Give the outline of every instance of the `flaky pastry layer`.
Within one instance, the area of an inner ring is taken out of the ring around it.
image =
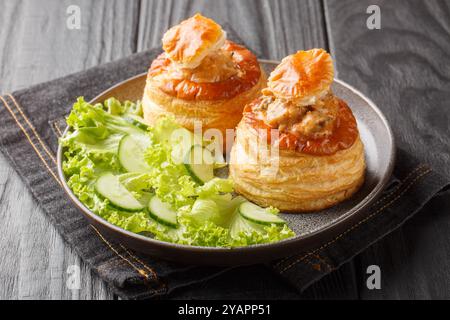
[[[277,97],[283,99],[293,100],[299,105],[305,106],[314,104],[327,93],[334,78],[334,68],[331,56],[324,49],[314,49],[306,51],[300,51],[285,58],[282,61],[271,74],[268,80],[268,90]]]
[[[206,56],[211,52],[218,49],[224,44],[226,37],[226,33],[222,30],[221,26],[214,21],[199,14],[197,14],[192,17],[169,29],[165,34],[163,38],[163,48],[172,61],[186,68],[196,68]]]
[[[234,181],[236,191],[252,201],[264,207],[273,206],[285,212],[305,212],[316,211],[328,208],[350,197],[360,188],[364,181],[364,173],[366,168],[363,143],[359,137],[351,147],[328,156],[315,156],[287,150],[279,150],[278,162],[273,158],[262,156],[263,149],[258,144],[258,133],[253,127],[242,121],[237,128],[235,144],[231,152],[230,176]]]
[[[163,91],[158,87],[153,85],[152,81],[148,80],[144,91],[143,102],[143,109],[145,121],[150,124],[154,124],[157,119],[162,116],[172,116],[178,124],[192,131],[196,121],[201,122],[203,131],[213,128],[220,130],[225,138],[226,129],[234,129],[242,118],[242,112],[245,105],[259,96],[262,88],[266,87],[266,76],[262,71],[259,80],[251,89],[244,92],[229,99],[213,100],[195,100],[193,101],[181,99],[168,94]]]
[[[236,75],[220,81],[212,82],[208,81],[206,82],[194,81],[188,78],[180,78],[177,72],[173,72],[173,63],[164,52],[153,61],[148,73],[148,80],[151,86],[157,87],[162,91],[169,95],[186,100],[213,100],[230,99],[254,87],[257,83],[261,76],[262,71],[256,56],[244,47],[231,41],[226,41],[221,50],[229,54],[236,69]],[[214,62],[210,59],[204,59],[207,63],[211,64],[211,72],[215,71]],[[202,65],[202,69],[208,68],[208,65]]]

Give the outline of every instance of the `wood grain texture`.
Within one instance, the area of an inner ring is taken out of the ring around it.
[[[383,111],[393,126],[398,145],[431,165],[440,173],[450,176],[449,157],[450,139],[450,3],[446,1],[373,1],[352,0],[348,1],[327,0],[325,4],[327,24],[332,52],[337,62],[338,77],[350,83],[368,95]],[[450,236],[448,231],[450,223],[450,196],[448,193],[433,200],[401,229],[388,236],[365,252],[357,260],[361,297],[373,299],[409,299],[450,298],[450,273],[448,269],[450,262]],[[365,285],[366,267],[372,264],[379,265],[382,272],[382,290],[368,291]],[[366,8],[374,3],[381,8],[381,30],[369,30],[366,26]],[[401,135],[396,126],[397,122],[406,128]]]
[[[127,55],[135,51],[135,27],[138,15],[138,1],[96,1],[82,0],[61,1],[57,0],[25,1],[0,0],[0,19],[1,23],[0,42],[0,80],[0,92],[12,91],[68,74]],[[57,232],[34,202],[26,188],[18,176],[1,154],[0,159],[0,213],[1,217],[0,232],[0,299],[113,299],[112,295],[100,279],[92,275],[90,271],[63,241]],[[69,5],[77,5],[81,8],[82,30],[69,30],[66,26],[66,10]],[[66,285],[67,277],[67,268],[71,265],[81,266],[81,290],[69,290]]]
[[[140,15],[138,43],[138,50],[143,50],[161,45],[161,37],[169,27],[199,12],[217,21],[222,24],[227,23],[236,31],[246,44],[260,56],[266,59],[280,59],[289,54],[301,49],[327,46],[324,25],[322,5],[320,1],[310,0],[301,1],[293,0],[230,0],[226,1],[216,0],[142,0]]]
[[[159,45],[161,37],[167,28],[198,11],[223,23],[228,22],[261,58],[280,59],[296,50],[317,47],[330,48],[337,61],[338,76],[352,84],[372,98],[394,123],[405,122],[419,131],[420,135],[399,136],[398,142],[407,141],[416,148],[431,148],[437,152],[424,155],[424,159],[450,174],[448,163],[450,112],[442,112],[450,107],[450,17],[448,1],[384,1],[328,0],[323,7],[321,1],[271,0],[136,0],[132,1],[110,0],[70,0],[12,1],[0,0],[0,62],[0,92],[6,92],[58,77]],[[111,299],[112,295],[98,278],[91,275],[89,270],[64,243],[41,211],[37,208],[20,179],[4,158],[0,157],[0,253],[4,255],[0,262],[0,299],[30,298],[51,299]],[[402,229],[371,248],[354,262],[347,264],[308,289],[301,297],[306,299],[355,298],[448,298],[450,254],[448,228],[450,224],[449,213],[438,209],[450,206],[448,195],[435,199],[415,218]],[[368,291],[365,286],[365,268],[370,264],[380,264],[383,274],[383,291]],[[370,31],[366,28],[366,9],[369,4],[379,4],[382,11],[382,30]],[[80,265],[82,270],[82,290],[73,292],[65,287],[67,267],[73,264]],[[66,7],[75,4],[82,9],[82,30],[72,32],[66,28]]]

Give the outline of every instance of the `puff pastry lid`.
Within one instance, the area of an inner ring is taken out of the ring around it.
[[[226,33],[222,30],[221,26],[214,21],[199,14],[196,15],[182,22],[178,25],[173,27],[166,32],[163,38],[163,49],[172,61],[179,64],[185,68],[195,68],[199,66],[201,62],[209,53],[222,47],[226,39]]]
[[[226,34],[218,24],[212,20],[198,14],[193,17],[172,28],[164,35],[163,42],[164,53],[154,60],[148,74],[148,78],[154,87],[158,88],[168,95],[185,100],[209,100],[209,101],[230,99],[253,88],[261,79],[262,73],[256,56],[247,49],[230,41],[226,40]]]
[[[315,103],[319,98],[324,96],[329,90],[334,78],[334,70],[332,58],[324,49],[313,49],[306,51],[300,51],[283,59],[279,66],[272,72],[268,80],[268,89],[278,98],[292,100],[299,105],[310,105]]]

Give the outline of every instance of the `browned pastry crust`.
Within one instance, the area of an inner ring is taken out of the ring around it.
[[[252,201],[264,207],[273,206],[285,212],[310,212],[328,208],[350,197],[360,188],[364,181],[365,167],[364,147],[359,135],[356,120],[346,103],[333,95],[330,89],[334,73],[331,57],[322,48],[308,51],[300,51],[284,59],[280,65],[270,75],[267,88],[263,90],[263,96],[246,106],[243,118],[236,131],[236,141],[231,152],[230,175],[234,182],[236,191]]]
[[[214,21],[199,14],[197,14],[192,17],[173,27],[166,32],[163,38],[163,48],[165,52],[171,60],[179,64],[192,68],[198,66],[203,58],[212,50],[217,49],[216,46],[221,46],[220,42],[224,40],[225,34],[220,25],[219,25]]]
[[[149,86],[156,87],[161,91],[171,96],[189,101],[197,100],[210,101],[230,99],[251,89],[259,82],[262,76],[262,71],[256,56],[244,47],[230,41],[226,41],[218,54],[209,59],[205,59],[199,67],[192,69],[184,69],[179,67],[163,53],[158,58],[154,60],[148,74],[147,85]],[[210,77],[210,79],[202,79],[202,81],[195,79],[200,73],[203,78]],[[218,66],[216,60],[220,59]],[[214,79],[218,77],[218,82]]]
[[[273,94],[278,98],[293,100],[305,105],[314,103],[320,97],[327,92],[334,78],[334,69],[332,60],[329,54],[324,49],[313,49],[308,51],[300,51],[283,59],[279,66],[271,73],[268,82],[268,87]]]
[[[173,117],[177,123],[190,130],[193,131],[195,122],[200,121],[204,131],[212,128],[220,130],[225,138],[227,129],[234,129],[241,119],[244,106],[258,96],[266,84],[266,80],[265,76],[262,72],[258,81],[252,88],[240,94],[228,99],[212,100],[202,100],[192,101],[178,98],[166,93],[159,88],[151,84],[151,79],[147,84],[142,102],[143,104],[144,117],[147,123],[154,124],[159,117],[168,115]]]
[[[266,161],[260,161],[264,157],[257,151],[252,150],[256,141],[258,141],[258,134],[255,129],[243,120],[238,126],[236,134],[237,138],[231,154],[230,176],[234,182],[236,191],[255,203],[264,207],[273,206],[284,212],[310,212],[328,208],[352,196],[360,187],[364,181],[365,163],[363,145],[359,137],[351,147],[328,156],[317,156],[299,153],[295,151],[280,150],[278,160],[270,159]],[[275,171],[271,169],[278,165]]]
[[[218,24],[198,14],[171,29],[165,34],[163,41],[164,53],[154,60],[148,74],[147,82],[143,97],[144,120],[152,125],[159,117],[168,115],[173,117],[177,123],[191,130],[197,122],[201,124],[204,131],[210,129],[219,129],[225,137],[226,129],[234,129],[241,119],[244,106],[260,95],[262,90],[266,85],[266,77],[259,64],[256,56],[244,47],[229,41],[225,40],[225,33]]]

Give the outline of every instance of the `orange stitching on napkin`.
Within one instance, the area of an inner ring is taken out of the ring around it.
[[[401,183],[397,186],[388,194],[383,197],[374,203],[373,206],[374,206],[385,200],[390,197],[397,192],[406,181],[412,176],[416,173],[422,170],[422,169],[426,169],[428,167],[424,164],[420,164],[412,171],[408,174],[406,178],[403,179],[403,183]]]
[[[121,244],[120,243],[121,248],[131,257],[137,262],[139,263],[147,270],[152,274],[155,279],[158,279],[158,277],[155,271],[150,267],[142,261],[137,257],[130,252],[126,247]]]
[[[347,230],[339,235],[334,239],[328,242],[328,243],[296,260],[290,264],[280,271],[280,273],[283,273],[298,263],[302,261],[307,257],[311,255],[321,251],[341,238],[349,232],[355,229],[375,216],[379,213],[383,211],[394,203],[400,198],[412,187],[414,183],[418,181],[419,179],[432,171],[432,169],[429,169],[419,175],[413,180],[411,182],[398,196],[384,206],[379,209]]]
[[[313,263],[310,259],[306,259],[305,262],[309,264],[313,269],[319,272],[323,271],[322,270],[322,265],[319,260],[319,263]]]
[[[53,121],[53,126],[55,129],[59,137],[62,137],[63,134],[59,126],[57,121],[55,121],[54,123]]]
[[[334,269],[334,267],[333,267],[322,257],[318,254],[314,254],[315,258],[327,267],[329,271],[335,270]]]
[[[139,263],[148,271],[152,274],[155,280],[155,281],[159,283],[161,287],[160,288],[155,291],[157,292],[163,292],[167,291],[167,287],[166,283],[161,280],[156,272],[144,262],[135,255],[130,252],[126,247],[121,244],[120,243],[121,248],[132,258],[138,263]]]
[[[116,255],[129,264],[132,268],[136,270],[138,274],[142,276],[147,280],[149,279],[149,275],[143,270],[138,267],[134,264],[128,259],[120,254],[111,244],[111,243],[104,238],[104,237],[95,226],[91,225],[90,225],[100,238]]]
[[[15,98],[10,94],[6,94],[8,95],[15,105],[17,109],[22,116],[33,132],[37,138],[44,150],[50,157],[52,161],[56,164],[56,162],[55,158],[53,158],[52,154],[48,149],[45,144],[37,133],[35,128],[29,120],[25,115]]]
[[[321,270],[322,272],[322,268],[323,264],[329,271],[335,270],[334,269],[331,265],[327,263],[325,259],[323,259],[320,255],[316,254],[314,254],[307,258],[303,261],[305,264],[309,264],[313,269],[320,272]],[[311,260],[314,258],[316,259],[318,263],[315,263]]]
[[[25,135],[31,145],[43,163],[47,169],[51,174],[59,185],[62,187],[62,183],[61,182],[56,175],[51,169],[41,153],[31,139],[31,138],[28,133],[22,125],[18,120],[16,116],[6,101],[1,95],[0,98],[7,109],[19,127]]]
[[[414,174],[422,169],[426,168],[426,164],[420,164],[405,177],[399,185],[394,188],[394,190],[388,194],[382,197],[376,202],[371,206],[374,206],[384,201],[390,197],[401,188],[410,177]],[[275,268],[279,267],[285,262],[294,256],[289,256],[285,258],[284,258],[278,262],[275,266]],[[312,254],[310,251],[308,254]]]
[[[51,169],[41,153],[37,147],[31,139],[28,133],[19,121],[7,102],[1,95],[0,98],[7,109],[15,121],[27,138],[27,139],[43,163],[47,169],[55,179],[58,184],[62,187],[62,183]],[[143,270],[139,268],[126,258],[121,255],[102,235],[95,227],[91,225],[91,227],[95,230],[97,234],[100,238],[114,253],[125,261],[137,271],[139,275],[143,277],[147,280],[149,279],[149,275]],[[35,135],[38,139],[50,157],[52,161],[56,163],[56,158],[50,153],[48,151],[33,126],[29,122],[24,115],[22,111],[21,113],[32,129]],[[159,292],[165,290],[165,283],[163,289],[153,290]],[[61,133],[60,129],[56,126],[55,122],[55,128]],[[157,278],[156,273],[152,272],[155,277]],[[14,98],[10,95],[9,95],[13,100],[14,102]],[[147,265],[143,264],[145,267]]]
[[[51,160],[57,165],[57,161],[55,156],[47,149],[46,145],[43,141],[39,134],[37,132],[35,128],[29,120],[25,115],[15,98],[10,94],[6,94],[8,95],[14,103],[17,109],[23,117],[24,119],[28,124],[32,130],[34,134],[40,143],[40,144]],[[60,128],[56,125],[56,121],[55,123],[55,127],[60,134],[62,135]]]

